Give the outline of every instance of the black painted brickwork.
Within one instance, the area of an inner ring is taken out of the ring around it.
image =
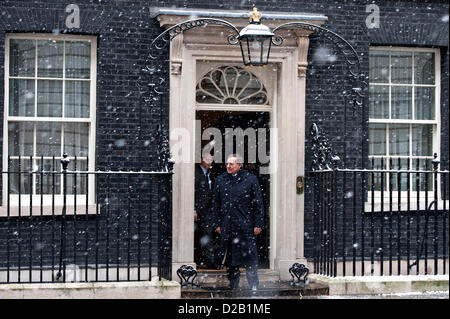
[[[192,0],[188,1],[96,1],[81,0],[73,2],[79,5],[81,14],[80,29],[68,30],[64,28],[66,2],[58,1],[1,1],[0,6],[0,52],[4,52],[4,35],[8,32],[55,32],[96,35],[98,40],[96,167],[100,169],[156,168],[157,156],[155,152],[158,141],[156,134],[158,124],[164,124],[167,131],[168,113],[168,96],[158,97],[154,104],[142,106],[138,88],[136,84],[143,68],[151,40],[161,32],[157,22],[149,18],[149,7],[154,6],[213,9],[250,10],[253,2],[247,1]],[[349,1],[298,1],[255,1],[260,11],[297,12],[325,14],[328,18],[324,26],[345,38],[355,47],[361,59],[363,73],[368,73],[368,55],[370,45],[383,45],[437,47],[442,51],[441,140],[441,160],[443,167],[448,168],[449,124],[448,117],[448,1],[374,1],[380,8],[380,28],[369,30],[365,27],[366,5],[374,2],[361,0]],[[367,153],[367,110],[351,113],[351,106],[347,108],[347,134],[344,140],[342,123],[343,115],[343,104],[342,91],[348,89],[345,85],[345,65],[340,58],[332,65],[321,64],[313,61],[315,51],[327,44],[320,38],[312,38],[309,55],[311,62],[307,73],[306,126],[307,130],[313,122],[317,122],[330,139],[335,150],[342,158],[345,142],[347,156],[345,163],[351,166],[360,166],[361,154],[364,159]],[[311,186],[307,180],[305,211],[305,234],[312,234],[312,209]],[[158,65],[165,76],[158,76],[148,81],[161,83],[162,88],[168,89],[166,54],[162,53]],[[4,54],[0,54],[0,102],[4,99]],[[311,144],[306,131],[306,163],[309,170],[311,160],[309,152]],[[312,241],[306,236],[305,251],[307,258],[312,255]],[[0,125],[3,130],[3,108],[0,112]]]

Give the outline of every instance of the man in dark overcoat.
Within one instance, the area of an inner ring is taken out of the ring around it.
[[[195,208],[194,212],[195,228],[195,239],[197,243],[195,248],[196,262],[198,262],[201,267],[214,268],[214,255],[215,251],[214,242],[214,230],[212,222],[211,210],[212,190],[212,182],[210,174],[210,170],[213,160],[211,154],[207,154],[202,157],[200,165],[196,166],[195,173]]]
[[[256,176],[243,169],[241,158],[235,154],[228,156],[226,164],[227,172],[217,177],[214,187],[212,207],[214,227],[221,236],[220,245],[216,257],[216,263],[221,264],[224,258],[231,290],[237,288],[239,284],[240,272],[239,268],[243,266],[246,270],[246,274],[248,282],[252,290],[257,290],[259,284],[257,271],[258,267],[258,255],[256,243],[256,236],[261,233],[264,221],[264,207],[260,187]]]

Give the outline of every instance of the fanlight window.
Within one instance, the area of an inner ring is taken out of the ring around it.
[[[197,103],[221,104],[253,104],[264,105],[269,104],[266,88],[257,78],[254,74],[242,68],[233,66],[223,66],[210,71],[201,79],[196,88],[196,99]]]

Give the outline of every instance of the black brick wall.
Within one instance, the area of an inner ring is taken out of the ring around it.
[[[0,1],[0,52],[4,52],[5,32],[46,32],[96,35],[98,39],[97,62],[98,66],[97,81],[96,165],[98,169],[152,169],[157,167],[157,155],[155,151],[159,142],[156,133],[159,124],[164,124],[167,131],[168,124],[168,95],[157,96],[151,105],[142,103],[137,84],[146,60],[151,41],[162,31],[155,20],[149,18],[149,7],[154,6],[213,9],[250,10],[253,3],[246,1],[191,0],[187,1],[113,1],[83,0],[63,2],[59,1]],[[328,17],[325,27],[339,34],[354,46],[360,56],[363,73],[368,73],[368,58],[370,45],[416,46],[441,48],[442,56],[441,81],[441,160],[443,167],[448,168],[449,131],[448,120],[448,87],[449,65],[448,40],[448,1],[324,1],[320,0],[310,1],[267,0],[256,2],[260,11],[320,13]],[[341,92],[348,89],[345,76],[346,65],[337,53],[338,60],[330,65],[314,61],[315,50],[327,48],[336,53],[334,46],[322,38],[312,36],[309,55],[310,64],[307,77],[306,114],[306,129],[315,121],[328,136],[334,149],[343,158],[344,143],[347,147],[345,163],[351,166],[362,166],[361,159],[367,156],[367,109],[353,112],[351,106],[347,106],[347,135],[343,137],[344,99]],[[65,6],[72,2],[80,6],[80,29],[65,29]],[[167,52],[161,52],[158,68],[161,74],[142,80],[160,84],[163,89],[168,89]],[[369,3],[376,3],[380,9],[380,28],[368,30],[365,23],[368,13],[364,12]],[[305,233],[312,234],[312,208],[311,185],[307,179],[305,198]],[[4,53],[0,57],[0,101],[4,101]],[[311,167],[310,142],[307,129],[305,133],[307,170]],[[306,237],[306,256],[310,257],[312,253],[312,242],[310,237]],[[0,113],[0,129],[3,129],[3,107]],[[0,220],[0,229],[5,229],[5,223]]]

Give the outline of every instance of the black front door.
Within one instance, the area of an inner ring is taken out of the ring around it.
[[[197,111],[196,115],[196,119],[201,121],[201,132],[208,128],[216,128],[220,130],[222,134],[222,159],[220,163],[213,163],[211,170],[211,176],[213,181],[219,175],[227,171],[224,164],[226,160],[225,139],[225,134],[227,130],[240,128],[244,131],[249,128],[253,128],[255,131],[262,130],[267,133],[264,144],[257,140],[257,144],[249,143],[248,137],[244,139],[244,168],[248,171],[252,173],[258,178],[262,192],[265,209],[265,226],[262,232],[257,238],[257,242],[260,268],[269,268],[270,222],[270,174],[265,173],[264,167],[269,165],[265,158],[260,157],[258,147],[264,147],[268,157],[270,149],[269,143],[270,137],[269,129],[270,127],[270,113],[266,112],[247,112],[225,111]],[[233,153],[237,152],[238,149],[235,138],[233,144]],[[257,158],[249,155],[249,151],[254,149]],[[202,141],[202,148],[210,141]],[[196,245],[195,250],[201,249]],[[213,149],[214,152],[218,151]],[[258,140],[258,134],[256,136]]]

